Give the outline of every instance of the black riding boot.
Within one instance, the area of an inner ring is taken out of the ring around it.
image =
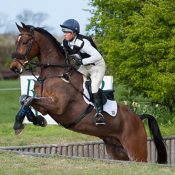
[[[22,123],[26,114],[26,113],[29,108],[28,106],[22,105],[15,118],[15,123],[13,129],[15,130],[20,129],[24,129],[24,125]]]
[[[103,111],[103,107],[102,102],[98,91],[97,93],[95,93],[93,94],[94,104],[96,111],[96,116],[95,114],[94,118],[96,125],[105,125],[105,119],[102,113]]]

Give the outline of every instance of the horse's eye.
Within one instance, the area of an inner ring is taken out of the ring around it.
[[[23,43],[24,45],[27,44],[27,41],[24,41]]]

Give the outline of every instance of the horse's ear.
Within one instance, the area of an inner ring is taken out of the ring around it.
[[[30,27],[29,27],[22,22],[21,23],[22,25],[24,30],[28,32],[30,31]]]
[[[26,26],[22,21],[21,23],[24,29],[25,27],[26,29]]]
[[[16,23],[16,25],[19,31],[22,32],[24,29]]]

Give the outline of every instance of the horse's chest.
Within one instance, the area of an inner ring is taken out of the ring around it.
[[[44,83],[41,83],[37,81],[34,86],[34,90],[37,97],[42,96],[43,95],[44,87]]]

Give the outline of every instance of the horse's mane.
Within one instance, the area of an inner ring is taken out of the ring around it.
[[[27,27],[31,28],[32,26],[34,29],[34,30],[44,35],[45,35],[50,38],[53,42],[59,49],[64,55],[64,51],[63,47],[62,47],[60,42],[58,42],[56,38],[46,30],[43,28],[39,27],[35,27],[31,25],[27,25]]]

